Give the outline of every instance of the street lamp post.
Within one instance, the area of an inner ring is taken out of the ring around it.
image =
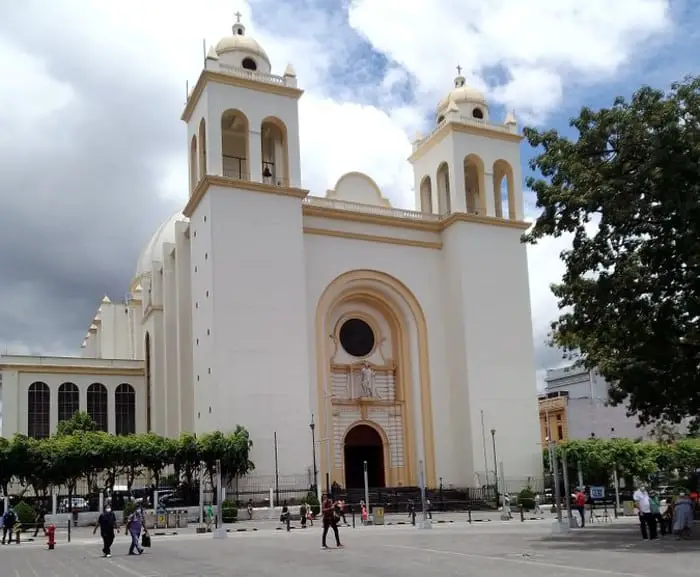
[[[497,429],[493,428],[490,431],[492,438],[492,443],[494,463],[494,484],[496,496],[496,503],[498,507],[499,499],[498,474],[497,454],[496,447],[496,442],[495,438],[496,430]]]
[[[318,481],[318,474],[316,458],[315,445],[316,447],[315,438],[315,427],[314,416],[312,412],[311,418],[311,422],[309,425],[311,431],[312,439],[313,470],[313,491],[317,493]]]

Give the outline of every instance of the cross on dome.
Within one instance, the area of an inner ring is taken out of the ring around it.
[[[460,65],[456,65],[458,66],[455,68],[457,68],[458,76],[461,76],[462,67]]]
[[[245,35],[245,26],[241,22],[242,15],[240,11],[237,11],[233,14],[236,18],[236,22],[233,24],[232,29],[234,36],[241,36]]]

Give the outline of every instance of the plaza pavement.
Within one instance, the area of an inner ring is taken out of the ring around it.
[[[291,531],[266,531],[230,533],[226,539],[216,540],[211,534],[197,535],[191,532],[153,538],[153,547],[142,556],[126,556],[129,540],[121,534],[117,539],[110,559],[101,558],[99,539],[76,538],[71,544],[59,543],[54,552],[30,543],[0,548],[1,577],[49,576],[56,577],[220,577],[234,575],[305,577],[324,574],[353,577],[360,575],[380,575],[390,577],[487,575],[493,577],[559,577],[563,575],[574,577],[687,577],[700,562],[700,552],[696,541],[659,540],[654,542],[642,542],[634,519],[622,519],[610,524],[602,524],[553,536],[551,521],[435,524],[429,531],[402,525],[340,529],[346,549],[320,551],[320,528]]]

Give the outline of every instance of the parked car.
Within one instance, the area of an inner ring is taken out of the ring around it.
[[[89,504],[84,498],[80,497],[73,497],[69,502],[69,498],[65,498],[60,502],[59,507],[59,511],[63,513],[70,512],[75,510],[80,511],[89,511]]]

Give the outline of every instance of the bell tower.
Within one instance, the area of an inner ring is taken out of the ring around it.
[[[298,102],[303,93],[290,64],[281,76],[274,74],[269,57],[259,43],[249,35],[238,13],[231,34],[209,49],[204,68],[187,101],[182,117],[188,128],[190,197],[182,213],[189,218],[189,244],[191,273],[194,421],[195,432],[228,431],[238,424],[247,428],[254,446],[251,457],[258,475],[270,475],[275,473],[274,438],[278,438],[279,470],[287,474],[304,474],[308,465],[309,373],[307,332],[305,267],[301,202],[308,192],[301,187]]]
[[[246,27],[240,22],[241,14],[237,13],[231,36],[225,37],[208,50],[204,69],[199,80],[189,95],[182,118],[188,126],[190,195],[205,175],[220,176],[277,186],[297,188],[301,186],[298,101],[304,91],[298,89],[296,75],[290,63],[282,76],[273,75],[269,57],[257,41],[246,34]]]
[[[510,112],[502,123],[492,121],[487,101],[483,92],[468,86],[459,66],[453,89],[438,104],[435,114],[435,127],[427,137],[416,137],[413,143],[413,153],[409,159],[414,168],[417,211],[439,214],[463,213],[523,221],[523,204],[520,161],[520,143],[522,138],[518,133],[514,115]]]

